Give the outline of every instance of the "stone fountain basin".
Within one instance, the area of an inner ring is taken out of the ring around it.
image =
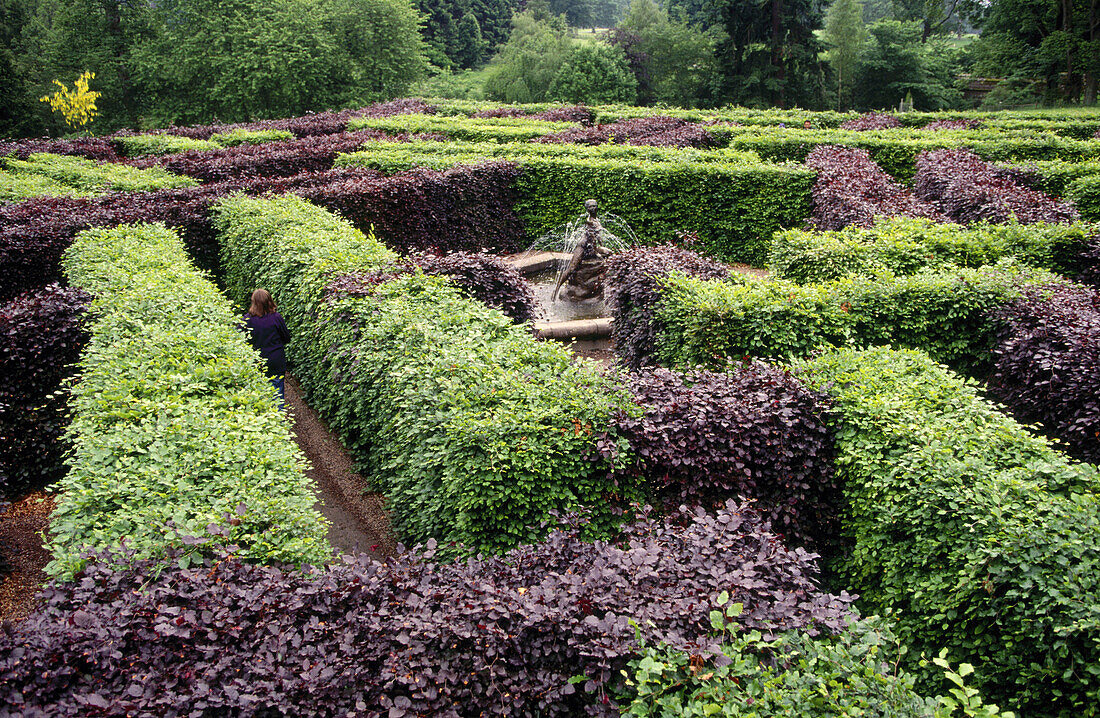
[[[534,328],[536,334],[539,338],[563,341],[574,340],[589,340],[601,345],[606,342],[611,333],[612,320],[611,316],[585,316],[576,318],[553,318],[535,321]],[[550,272],[561,263],[568,262],[571,257],[569,253],[542,251],[529,251],[508,256],[504,258],[524,276],[529,278],[533,276]],[[545,309],[549,301],[550,287],[544,283],[534,285],[537,298]],[[590,300],[579,303],[578,312],[584,315],[589,308],[596,308],[600,312],[606,311],[601,299],[598,303]]]

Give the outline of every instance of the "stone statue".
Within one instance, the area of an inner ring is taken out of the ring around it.
[[[585,224],[583,241],[578,244],[564,272],[559,275],[551,296],[551,301],[556,301],[560,287],[565,284],[564,298],[575,301],[599,297],[603,295],[603,277],[606,269],[605,258],[612,254],[611,250],[600,244],[602,227],[596,215],[598,206],[596,199],[589,199],[584,202],[588,215]]]

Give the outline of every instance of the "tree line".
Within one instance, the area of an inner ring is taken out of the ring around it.
[[[425,75],[480,69],[476,95],[509,102],[555,101],[705,107],[728,105],[881,110],[908,99],[920,111],[964,106],[960,75],[1003,77],[990,103],[1095,103],[1100,63],[1100,0],[832,0],[595,0],[0,0],[0,135],[63,133],[65,126],[40,99],[57,79],[69,83],[86,71],[94,72],[93,89],[100,93],[94,131],[278,117],[362,104],[406,94]],[[602,31],[577,40],[576,28],[598,28]]]

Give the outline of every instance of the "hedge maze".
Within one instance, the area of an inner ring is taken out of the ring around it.
[[[1100,714],[1100,433],[1100,115],[1064,112],[871,114],[739,109],[700,111],[400,100],[285,120],[0,143],[0,357],[0,489],[7,499],[49,483],[61,492],[48,537],[52,583],[33,618],[0,632],[0,701],[28,715],[173,713],[186,704],[194,715],[619,715],[659,685],[691,716],[753,702],[792,715],[951,715],[948,679],[976,689],[971,715],[1086,716]],[[303,460],[254,355],[236,327],[242,302],[256,285],[272,290],[293,334],[288,357],[309,401],[348,448],[362,474],[386,497],[399,539],[416,547],[388,561],[332,557]],[[643,244],[610,259],[606,280],[617,366],[609,370],[531,335],[532,291],[501,259],[576,216],[587,197],[628,221]]]

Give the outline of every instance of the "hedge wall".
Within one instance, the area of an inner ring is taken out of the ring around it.
[[[809,383],[830,393],[836,401],[838,468],[848,502],[843,526],[854,547],[834,567],[858,595],[862,610],[892,616],[913,670],[920,654],[934,655],[946,646],[952,658],[973,664],[975,682],[987,696],[1020,709],[1022,715],[1096,716],[1100,697],[1100,487],[1096,466],[1075,464],[981,398],[970,383],[949,373],[922,353],[878,348],[864,351],[837,349],[797,365]],[[927,686],[936,671],[923,670]]]
[[[922,132],[906,128],[870,131],[823,130],[786,128],[778,132],[773,128],[729,128],[728,148],[753,151],[769,162],[800,161],[817,145],[832,144],[861,148],[868,151],[872,159],[886,172],[901,180],[908,180],[916,171],[916,156],[924,150],[967,148],[985,160],[992,162],[1017,162],[1050,160],[1085,161],[1100,158],[1100,142],[1093,140],[1076,140],[1049,135],[1023,136],[1006,135],[997,130],[937,131]]]
[[[340,274],[381,266],[393,258],[377,241],[363,237],[340,219],[293,196],[273,199],[232,198],[217,209],[230,293],[240,300],[252,286],[264,286],[274,293],[292,331],[291,359],[310,394],[311,403],[341,437],[365,473],[391,501],[393,524],[406,539],[460,542],[474,549],[498,551],[537,538],[550,511],[586,506],[592,511],[593,531],[608,531],[627,502],[640,496],[635,486],[616,482],[609,474],[626,449],[622,440],[606,435],[610,414],[631,404],[625,393],[589,363],[572,363],[570,352],[557,345],[534,342],[527,331],[498,312],[461,297],[444,280],[413,273],[379,285]]]
[[[68,395],[63,384],[73,376],[75,363],[88,340],[85,318],[90,296],[82,290],[50,284],[34,292],[28,292],[0,306],[0,424],[0,498],[16,498],[26,491],[36,489],[55,481],[66,473],[63,460],[67,446],[60,439],[68,422]]]
[[[835,280],[853,274],[869,275],[885,271],[905,275],[925,269],[940,269],[949,264],[971,267],[994,263],[1006,257],[1013,257],[1027,265],[1047,269],[1072,277],[1097,266],[1097,260],[1084,254],[1100,240],[1100,227],[1086,223],[1062,224],[976,224],[968,227],[900,217],[880,217],[871,229],[850,227],[838,232],[782,231],[775,234],[769,249],[767,268],[777,277],[802,284]]]
[[[1089,221],[1100,222],[1100,173],[1076,179],[1066,190],[1066,198],[1074,203],[1082,218]]]
[[[769,165],[752,160],[742,153],[711,155],[700,150],[638,147],[592,148],[545,145],[501,145],[506,158],[520,165],[523,170],[516,181],[517,200],[514,206],[522,220],[529,238],[536,238],[577,218],[585,198],[596,197],[604,210],[627,218],[634,232],[652,243],[671,242],[683,231],[696,232],[705,251],[725,259],[757,264],[764,260],[768,240],[775,229],[799,225],[809,213],[810,191],[816,174],[802,167]],[[358,165],[390,171],[430,159],[441,146],[434,142],[390,146],[385,153],[376,145],[367,151],[342,157],[336,165]],[[446,156],[434,160],[441,165],[476,160],[484,148],[468,145],[443,150]]]
[[[577,122],[551,122],[525,117],[519,118],[509,117],[487,118],[443,117],[436,115],[403,114],[380,118],[364,117],[351,118],[347,130],[352,131],[368,129],[381,131],[391,135],[420,133],[441,135],[453,140],[480,142],[521,142],[552,133],[576,127]]]
[[[649,520],[625,527],[616,544],[580,540],[577,530],[563,525],[542,543],[518,548],[505,556],[446,563],[432,544],[381,563],[368,557],[303,571],[248,565],[235,556],[218,556],[189,569],[158,570],[145,561],[114,571],[106,560],[90,564],[82,582],[47,588],[47,608],[21,624],[0,626],[0,704],[23,716],[178,715],[181,708],[204,715],[250,718],[290,714],[304,718],[359,715],[422,716],[497,715],[559,717],[621,715],[617,700],[627,662],[639,652],[638,639],[699,655],[712,643],[710,609],[720,595],[743,606],[728,627],[754,633],[791,629],[844,643],[852,596],[825,594],[816,584],[813,556],[785,548],[751,509],[730,502],[714,515],[698,511],[676,525]],[[870,685],[847,694],[854,700],[872,701],[882,693]],[[831,665],[806,671],[807,679],[831,680]],[[879,638],[860,630],[863,642]]]
[[[329,557],[325,521],[313,508],[317,495],[303,472],[305,463],[256,354],[239,328],[240,321],[215,286],[194,269],[178,236],[160,224],[84,231],[66,253],[64,264],[70,282],[94,294],[92,337],[81,362],[81,379],[73,391],[73,420],[68,432],[74,446],[69,474],[60,482],[61,499],[52,515],[48,547],[54,557],[46,571],[67,580],[83,567],[85,550],[119,548],[122,542],[136,556],[163,556],[168,547],[186,545],[190,536],[205,536],[211,523],[223,526],[219,545],[235,545],[234,553],[248,560],[318,563]],[[192,553],[184,553],[179,562],[186,567]]]
[[[667,277],[656,319],[663,324],[654,359],[662,365],[719,368],[743,356],[785,358],[805,356],[821,345],[850,346],[888,345],[921,349],[966,375],[980,375],[987,369],[998,326],[988,315],[1020,295],[1023,286],[1052,281],[1053,275],[1004,263],[979,270],[959,269],[920,273],[901,277],[850,277],[829,283],[805,285],[740,275],[726,282],[703,281],[675,274]]]
[[[111,192],[141,192],[192,186],[198,184],[192,179],[177,175],[159,168],[140,169],[117,163],[98,162],[80,157],[33,153],[25,160],[10,158],[0,158],[0,201],[19,201],[39,195],[64,196],[93,196]]]

